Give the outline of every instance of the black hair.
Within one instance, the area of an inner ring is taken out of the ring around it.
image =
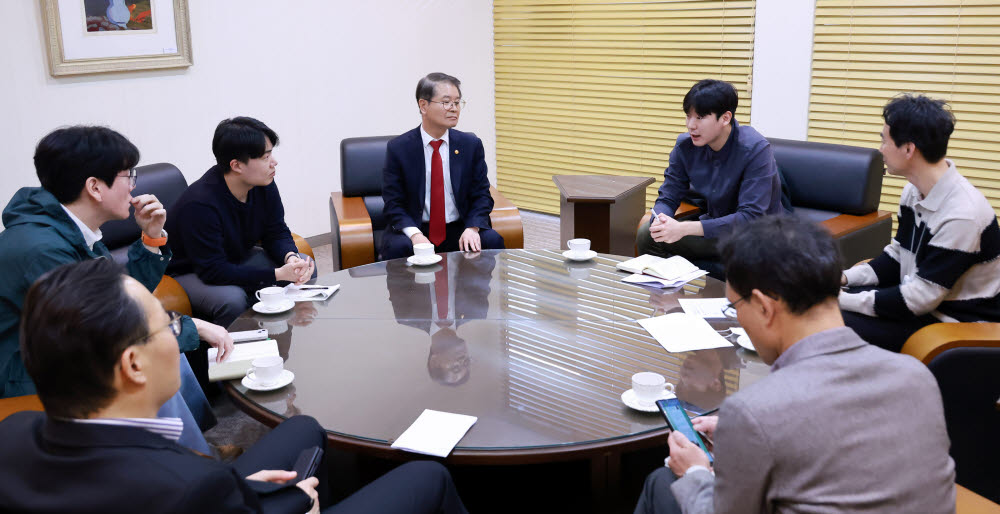
[[[956,119],[943,100],[933,99],[923,95],[902,94],[893,98],[884,106],[882,116],[889,129],[889,135],[897,147],[912,142],[928,163],[936,163],[945,157],[950,136],[954,130]]]
[[[783,300],[793,314],[801,314],[824,301],[838,296],[841,284],[842,262],[837,246],[827,230],[813,222],[786,215],[772,215],[756,219],[734,231],[720,243],[720,251],[729,285],[741,298],[749,296],[754,289],[774,298]]]
[[[145,311],[126,291],[122,267],[109,259],[99,258],[63,265],[46,273],[31,286],[25,298],[20,329],[20,346],[23,362],[36,387],[40,399],[49,415],[70,418],[83,418],[109,405],[115,396],[114,370],[122,354],[128,346],[139,342],[148,329]]]
[[[67,204],[78,199],[89,177],[98,178],[111,187],[118,173],[132,168],[139,162],[140,154],[136,146],[121,134],[107,127],[79,125],[57,129],[41,139],[35,149],[34,162],[36,173],[43,188],[55,196],[60,203]]]
[[[279,144],[279,138],[275,131],[259,120],[249,117],[237,117],[221,121],[217,126],[213,137],[212,148],[218,165],[223,168],[224,174],[232,170],[230,164],[233,159],[245,164],[252,158],[256,159],[262,157],[266,151],[266,144],[269,139],[273,148]]]
[[[695,84],[684,97],[682,106],[686,115],[693,109],[699,116],[706,116],[712,113],[718,118],[728,111],[734,116],[738,105],[738,95],[736,89],[728,82],[712,79],[703,79]]]
[[[435,72],[427,75],[419,80],[416,89],[416,99],[419,103],[421,99],[429,101],[433,98],[436,87],[439,83],[446,82],[451,83],[458,91],[459,97],[463,96],[460,87],[461,83],[457,78],[443,73]]]

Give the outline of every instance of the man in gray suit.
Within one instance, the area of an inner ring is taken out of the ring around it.
[[[767,217],[753,221],[722,244],[721,255],[726,266],[728,310],[743,325],[764,362],[773,364],[770,375],[726,399],[716,416],[695,419],[693,425],[714,440],[714,469],[703,451],[677,431],[670,433],[668,466],[649,475],[635,513],[768,512],[955,512],[954,464],[951,458],[940,393],[933,377],[920,361],[871,346],[844,325],[838,303],[841,263],[832,238],[817,225],[790,217]]]

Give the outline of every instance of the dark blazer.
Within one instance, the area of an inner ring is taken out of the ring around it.
[[[158,435],[139,428],[84,424],[54,420],[39,412],[18,412],[0,423],[0,484],[0,510],[18,512],[101,512],[186,513],[190,512],[237,513],[262,512],[258,494],[295,486],[272,484],[245,480],[229,465],[200,456]],[[309,499],[302,492],[302,512],[308,511]]]
[[[384,211],[389,229],[399,232],[407,226],[420,227],[425,199],[426,173],[423,144],[419,126],[389,141],[383,175],[382,194],[385,205]],[[474,134],[450,129],[448,155],[451,181],[457,210],[465,227],[491,228],[489,215],[494,203],[489,190],[490,184],[488,179],[484,148],[481,140]]]

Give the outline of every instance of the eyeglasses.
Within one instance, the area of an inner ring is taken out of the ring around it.
[[[137,181],[137,172],[134,167],[129,169],[126,175],[122,175],[120,174],[116,177],[123,177],[123,178],[127,177],[129,180],[129,184],[131,188],[135,188]]]
[[[145,335],[130,342],[129,345],[131,345],[147,340],[159,332],[167,328],[169,328],[172,334],[176,337],[180,336],[182,328],[182,316],[180,313],[173,311],[168,311],[168,313],[170,320],[167,325],[152,331]]]
[[[429,100],[432,103],[436,103],[440,104],[447,110],[454,108],[459,110],[463,109],[466,105],[466,100],[458,100],[449,102],[445,102]]]
[[[741,297],[736,301],[728,304],[722,311],[724,315],[728,318],[733,319],[737,319],[737,312],[735,306],[742,301],[746,299],[746,297]]]

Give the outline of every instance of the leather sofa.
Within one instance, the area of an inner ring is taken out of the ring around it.
[[[341,143],[341,191],[331,193],[330,204],[330,218],[334,270],[345,269],[375,262],[387,224],[382,196],[382,176],[385,160],[387,143],[396,136],[375,136],[344,139]],[[523,248],[523,229],[518,209],[497,190],[491,186],[490,190],[494,201],[494,208],[490,215],[492,227],[504,238],[506,249]]]
[[[156,163],[136,168],[137,176],[136,188],[131,192],[134,197],[144,194],[154,194],[167,210],[169,216],[171,209],[188,185],[182,173],[174,165],[167,163]],[[140,230],[134,219],[134,212],[127,219],[110,221],[101,226],[102,241],[109,249],[116,262],[124,265],[127,261],[128,247],[140,237]],[[164,276],[154,293],[166,309],[176,311],[188,315],[192,314],[189,298],[178,282],[169,276]],[[315,258],[310,245],[301,237],[293,233],[293,237],[300,252]]]
[[[885,165],[877,149],[771,138],[770,142],[784,185],[789,193],[794,215],[815,221],[828,229],[837,241],[844,263],[852,263],[877,256],[891,238],[891,213],[878,210]],[[682,202],[675,215],[678,219],[695,217],[701,211],[689,202]],[[638,229],[643,231],[650,218],[647,213],[640,222]]]

